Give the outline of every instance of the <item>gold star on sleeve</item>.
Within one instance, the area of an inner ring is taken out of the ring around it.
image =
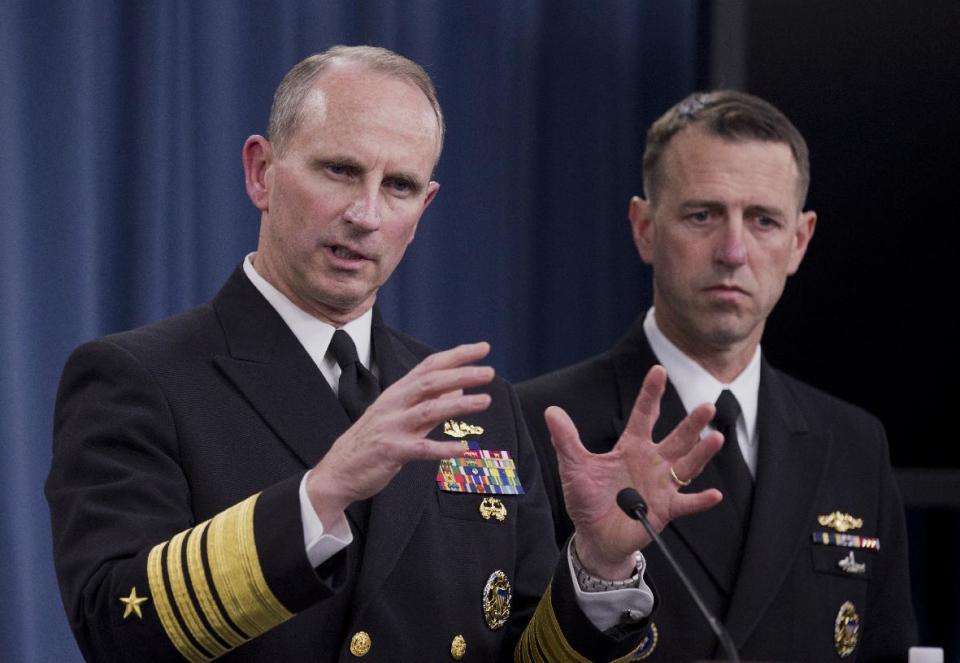
[[[136,588],[132,587],[130,595],[126,597],[120,597],[120,601],[125,605],[123,619],[127,619],[132,613],[136,614],[138,618],[142,619],[143,617],[140,605],[149,600],[148,597],[137,597]]]

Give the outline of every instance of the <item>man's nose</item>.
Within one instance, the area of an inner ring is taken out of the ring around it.
[[[729,217],[721,232],[715,255],[716,260],[721,264],[733,267],[745,264],[747,259],[747,251],[744,236],[745,231],[743,218],[738,216]]]
[[[360,190],[347,207],[343,215],[345,220],[365,230],[375,230],[379,228],[381,223],[380,207],[378,197],[379,191],[372,191]]]

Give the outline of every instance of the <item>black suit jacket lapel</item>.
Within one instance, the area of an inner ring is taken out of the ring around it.
[[[349,426],[350,422],[328,384],[306,351],[274,309],[262,296],[238,267],[212,302],[228,343],[228,355],[215,356],[213,360],[286,446],[301,460],[305,467],[312,467]]]
[[[213,302],[227,340],[229,354],[215,356],[213,360],[286,446],[309,468],[327,452],[334,441],[348,429],[351,423],[332,390],[305,350],[281,318],[238,267]],[[394,567],[422,515],[428,498],[433,494],[436,463],[409,463],[371,503],[369,532],[364,548],[363,568],[354,602],[358,612],[373,598]],[[385,389],[404,376],[418,363],[419,359],[390,332],[375,308],[372,329],[373,348],[381,385]]]
[[[758,464],[751,524],[745,548],[741,571],[726,619],[728,628],[738,647],[744,644],[775,597],[794,563],[794,559],[809,536],[815,508],[815,497],[821,490],[829,460],[831,441],[828,434],[811,431],[806,418],[791,397],[791,393],[777,372],[764,362],[762,366],[758,408]]]
[[[356,599],[358,614],[378,593],[379,589],[393,570],[424,512],[428,499],[434,494],[437,462],[423,462],[408,463],[371,502],[370,523]],[[373,330],[373,343],[382,388],[387,388],[405,375],[419,362],[419,358],[400,342],[382,322],[379,313],[375,311]],[[438,440],[436,430],[429,436]]]
[[[730,532],[738,530],[743,526],[732,504],[722,503],[708,512],[672,521],[668,528],[690,551],[721,590],[728,595],[732,593],[739,560],[739,547],[717,545],[730,539]],[[612,358],[620,395],[619,414],[613,425],[617,428],[616,440],[624,429],[645,376],[650,367],[658,362],[643,332],[641,316],[614,349]],[[668,382],[660,407],[660,415],[654,427],[653,438],[657,443],[668,435],[687,413],[672,382]],[[695,492],[714,487],[723,490],[719,474],[709,463],[700,476],[693,481],[687,492]]]

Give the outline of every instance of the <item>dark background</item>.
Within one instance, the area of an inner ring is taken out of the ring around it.
[[[819,212],[816,234],[801,268],[769,321],[762,350],[779,367],[877,414],[885,423],[907,506],[914,599],[923,643],[945,646],[948,661],[960,661],[960,573],[960,458],[955,432],[958,324],[954,309],[957,289],[957,180],[960,175],[960,2],[889,0],[832,2],[828,0],[752,0],[745,5],[745,89],[773,102],[792,118],[810,143],[812,182],[808,205]]]
[[[50,460],[50,421],[57,380],[68,351],[86,339],[151,321],[207,300],[256,241],[257,214],[244,195],[239,149],[248,134],[264,131],[271,95],[284,72],[302,57],[337,43],[370,43],[390,47],[424,64],[437,83],[450,128],[438,175],[442,192],[425,216],[409,254],[379,298],[387,321],[440,347],[482,338],[493,342],[492,362],[501,375],[519,381],[609,348],[650,300],[650,275],[633,250],[626,217],[628,196],[639,192],[644,128],[669,106],[693,90],[730,85],[766,97],[792,117],[811,145],[813,176],[809,204],[819,212],[819,225],[806,259],[770,320],[762,349],[778,367],[877,414],[885,422],[908,509],[912,578],[923,643],[947,647],[947,661],[960,661],[960,474],[950,396],[957,367],[953,290],[947,259],[957,215],[950,184],[960,171],[957,108],[960,97],[960,3],[949,0],[776,0],[445,1],[441,0],[109,1],[85,2],[0,0],[0,220],[5,244],[0,261],[0,364],[0,660],[78,661],[53,579],[47,512],[41,491]]]
[[[768,99],[787,113],[807,137],[812,155],[812,184],[808,207],[820,211],[815,237],[801,271],[771,319],[763,349],[779,366],[881,416],[891,439],[893,462],[900,466],[957,467],[960,456],[951,440],[955,381],[960,372],[957,349],[958,324],[954,309],[957,292],[957,181],[960,176],[960,2],[782,0],[749,3],[747,77],[749,90]]]

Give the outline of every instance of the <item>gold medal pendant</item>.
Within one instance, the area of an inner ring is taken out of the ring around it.
[[[837,653],[841,658],[845,658],[852,654],[856,647],[859,639],[860,619],[852,602],[846,601],[841,606],[835,621],[834,643]]]
[[[500,569],[491,574],[486,583],[483,592],[482,604],[485,621],[491,630],[499,629],[504,625],[509,617],[512,597],[512,590],[511,585],[505,573]]]

